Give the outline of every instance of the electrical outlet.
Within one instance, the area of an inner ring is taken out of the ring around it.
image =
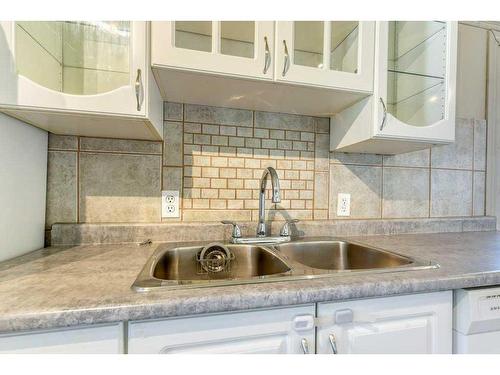
[[[179,191],[162,191],[162,217],[169,218],[179,218],[179,210],[180,202]]]
[[[337,216],[350,216],[350,194],[343,193],[339,193],[338,195],[337,206]]]

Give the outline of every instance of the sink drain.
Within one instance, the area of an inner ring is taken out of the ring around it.
[[[234,256],[227,247],[222,244],[218,243],[211,243],[203,248],[197,256],[197,260],[200,265],[202,270],[209,273],[217,273],[225,271],[228,272],[230,267],[230,263]]]

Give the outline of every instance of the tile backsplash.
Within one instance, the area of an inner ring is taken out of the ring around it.
[[[48,160],[47,229],[54,223],[86,223],[161,222],[161,190],[180,190],[181,194],[181,218],[162,221],[217,221],[223,219],[242,221],[256,221],[258,214],[258,184],[264,168],[270,166],[276,168],[280,178],[283,202],[275,206],[266,200],[268,219],[298,218],[302,220],[408,218],[464,216],[483,216],[485,210],[486,124],[485,120],[456,119],[456,143],[406,154],[391,156],[329,152],[329,118],[324,118],[165,102],[164,142],[157,142],[50,135]],[[351,216],[343,219],[336,216],[338,193],[351,193]]]

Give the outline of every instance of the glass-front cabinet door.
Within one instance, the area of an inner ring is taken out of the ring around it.
[[[152,65],[203,72],[216,73],[221,73],[225,75],[244,76],[269,80],[273,80],[273,71],[272,67],[274,46],[274,22],[270,21],[261,22],[249,21],[152,21]]]
[[[457,37],[456,22],[428,21],[392,21],[378,23],[379,46],[376,70],[379,74],[379,84],[375,91],[376,96],[375,111],[375,134],[387,137],[402,137],[443,141],[454,141],[455,100]]]
[[[143,115],[145,111],[145,98],[144,81],[147,64],[147,28],[145,22],[118,21],[24,21],[8,22],[1,22],[0,35],[0,103],[3,108],[11,106],[68,111],[125,115]]]
[[[346,89],[370,92],[373,90],[373,69],[375,34],[375,22],[345,21],[279,21],[277,25],[277,37],[275,75],[277,80],[333,88]]]

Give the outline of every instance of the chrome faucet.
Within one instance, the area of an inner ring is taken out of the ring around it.
[[[277,243],[287,242],[291,240],[291,233],[290,224],[296,223],[299,221],[295,219],[290,219],[286,220],[280,231],[279,236],[267,236],[265,222],[265,195],[268,178],[270,175],[272,187],[272,203],[281,203],[279,180],[276,170],[271,167],[267,167],[264,171],[260,181],[259,190],[259,220],[257,228],[257,237],[242,237],[240,227],[234,221],[222,221],[223,224],[228,224],[233,226],[231,238],[231,242],[240,244]]]
[[[257,228],[257,237],[266,237],[265,214],[265,194],[268,176],[272,177],[271,178],[272,190],[272,203],[281,203],[280,193],[279,180],[277,173],[275,169],[271,167],[267,167],[264,171],[260,181],[259,208],[259,220]]]

